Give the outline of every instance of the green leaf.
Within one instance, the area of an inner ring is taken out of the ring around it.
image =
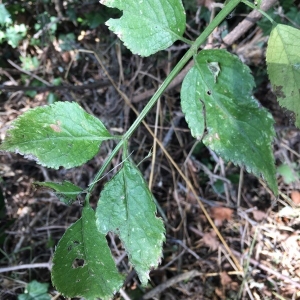
[[[269,77],[272,85],[273,90],[276,95],[280,105],[294,112],[296,120],[295,125],[300,128],[300,85],[299,87],[300,79],[300,54],[299,50],[300,46],[300,30],[294,28],[286,25],[279,24],[273,28],[268,43],[266,58]]]
[[[51,300],[51,298],[49,294],[47,294],[47,292],[49,285],[48,283],[42,283],[38,282],[35,280],[33,280],[26,286],[25,293],[20,295],[18,295],[18,300]]]
[[[83,164],[97,154],[102,141],[112,138],[107,130],[100,120],[87,113],[75,102],[57,102],[52,105],[35,108],[26,112],[14,121],[6,139],[0,147],[0,150],[11,151],[25,155],[29,158],[36,160],[39,164],[57,169],[60,165],[66,168],[71,168]]]
[[[82,192],[82,189],[68,181],[63,181],[62,183],[48,182],[35,182],[34,185],[41,187],[46,187],[52,189],[55,193],[59,200],[67,205],[70,205],[77,200],[77,196]]]
[[[26,36],[27,30],[25,25],[23,24],[17,25],[19,24],[14,24],[14,25],[7,28],[5,33],[8,44],[15,48],[18,46],[20,41]]]
[[[89,299],[93,299],[97,297],[104,299],[109,299],[122,286],[123,278],[118,272],[106,241],[105,235],[101,234],[97,229],[95,219],[95,214],[92,208],[88,207],[83,207],[82,217],[67,230],[58,244],[53,259],[52,278],[52,282],[59,292],[66,297],[84,297]]]
[[[101,193],[96,212],[96,223],[100,232],[105,233],[111,231],[118,234],[129,256],[129,260],[136,270],[142,283],[146,284],[149,278],[149,269],[157,266],[162,256],[162,244],[165,239],[163,221],[155,216],[156,211],[156,207],[151,193],[139,170],[130,162],[127,161],[123,165],[122,169],[107,183]]]
[[[0,3],[0,25],[4,26],[12,23],[11,16],[8,10],[6,9],[4,4]]]
[[[275,134],[273,126],[273,118],[258,102],[252,95],[254,81],[249,68],[243,64],[237,57],[224,50],[203,50],[196,58],[195,66],[189,72],[184,79],[181,92],[181,105],[187,122],[194,137],[200,139],[204,133],[203,143],[223,158],[241,166],[245,166],[247,171],[264,178],[275,194],[277,194],[277,187],[273,154],[271,145]],[[219,66],[212,71],[212,66]]]
[[[286,184],[290,184],[299,180],[299,176],[298,178],[297,173],[295,170],[297,168],[295,164],[292,164],[291,166],[287,164],[281,164],[277,169],[277,171],[283,178],[284,183]],[[294,169],[291,167],[292,165],[294,168]]]
[[[184,9],[181,0],[101,0],[100,3],[106,6],[123,10],[123,16],[118,19],[109,19],[106,23],[113,32],[123,41],[125,46],[129,48],[134,54],[138,54],[142,56],[148,56],[171,46],[175,41],[181,38],[185,30],[186,18]]]

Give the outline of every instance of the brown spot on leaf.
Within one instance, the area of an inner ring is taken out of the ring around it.
[[[50,128],[54,131],[57,132],[61,132],[61,126],[60,128],[61,122],[60,121],[56,121],[56,124],[50,124]]]
[[[283,86],[274,86],[274,91],[275,95],[279,98],[283,98],[282,99],[286,98],[286,96],[282,90],[283,88]]]

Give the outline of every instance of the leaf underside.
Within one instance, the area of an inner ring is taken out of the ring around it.
[[[44,187],[52,189],[55,194],[59,199],[59,200],[67,205],[71,205],[73,202],[77,200],[77,196],[82,192],[82,189],[68,181],[63,181],[62,183],[50,182],[36,182],[33,184],[39,187]]]
[[[272,149],[272,142],[275,134],[273,126],[273,119],[266,109],[260,106],[258,102],[252,95],[254,81],[249,68],[243,64],[237,57],[224,50],[203,50],[196,58],[195,66],[189,72],[184,79],[181,92],[181,105],[192,134],[196,138],[200,138],[204,135],[203,142],[223,158],[241,166],[245,166],[248,172],[252,172],[256,177],[262,176],[276,195],[278,190],[276,181],[274,159]]]
[[[56,289],[66,297],[84,297],[88,299],[94,299],[97,297],[104,299],[110,299],[115,292],[120,288],[123,282],[123,277],[119,274],[117,270],[105,237],[105,235],[101,234],[97,229],[95,219],[95,214],[92,208],[88,207],[83,207],[82,218],[69,227],[59,242],[53,258],[52,278],[52,282]]]
[[[109,19],[106,23],[110,30],[114,32],[134,54],[138,54],[142,56],[148,56],[169,47],[182,36],[185,30],[186,18],[184,9],[181,0],[101,0],[100,2],[108,7],[117,8],[123,11],[123,16],[118,19]]]
[[[136,270],[142,284],[146,284],[149,278],[149,270],[157,266],[162,256],[162,244],[165,239],[163,221],[155,216],[156,211],[156,207],[151,193],[139,170],[130,162],[126,160],[123,165],[122,169],[107,183],[101,193],[96,212],[96,222],[99,230],[104,234],[110,231],[118,234],[128,254],[130,262]]]
[[[25,157],[33,159],[41,165],[57,169],[61,166],[66,168],[70,168],[81,165],[96,155],[103,140],[111,139],[111,136],[101,121],[85,112],[76,102],[57,102],[52,105],[48,106],[34,108],[26,112],[15,120],[8,131],[6,139],[0,147],[0,150],[10,151],[25,155]]]
[[[269,77],[273,90],[276,95],[280,105],[294,112],[295,116],[295,125],[300,129],[300,51],[299,53],[300,45],[300,30],[287,25],[279,24],[272,29],[268,43],[266,55],[267,66]]]

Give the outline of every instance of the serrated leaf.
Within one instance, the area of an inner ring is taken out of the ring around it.
[[[195,66],[189,72],[184,79],[181,92],[181,103],[184,114],[193,136],[197,138],[201,137],[206,126],[206,131],[203,142],[223,158],[241,166],[245,166],[248,171],[258,176],[263,176],[273,192],[277,194],[274,160],[271,144],[275,134],[273,126],[273,118],[258,102],[252,95],[254,81],[249,68],[245,65],[235,56],[224,50],[203,50],[196,58]],[[217,77],[211,70],[212,63],[218,64],[220,70]],[[203,104],[205,108],[205,114],[202,108]]]
[[[101,193],[96,212],[96,223],[99,230],[103,233],[110,231],[118,234],[128,254],[130,262],[136,270],[142,284],[146,284],[149,278],[149,270],[158,265],[162,255],[162,244],[165,239],[163,221],[155,216],[156,208],[152,195],[139,170],[130,162],[126,160],[123,165],[122,169],[107,183]]]
[[[47,294],[47,292],[49,285],[48,283],[41,283],[35,280],[34,280],[27,284],[24,294],[18,295],[18,300],[51,300],[51,298],[49,294]]]
[[[110,299],[115,292],[122,286],[123,278],[118,272],[108,246],[105,236],[99,232],[96,226],[95,214],[92,208],[88,207],[83,207],[82,218],[69,227],[59,242],[53,257],[52,282],[59,292],[66,297],[83,297],[89,299],[93,299],[98,297],[102,299]]]
[[[299,50],[300,46],[300,30],[286,25],[279,24],[272,29],[268,44],[266,55],[267,67],[269,76],[273,90],[276,95],[280,105],[294,112],[296,120],[295,125],[300,128],[300,54]]]
[[[124,43],[134,54],[138,54],[142,56],[148,56],[169,47],[182,36],[185,30],[186,18],[184,9],[181,0],[100,0],[101,4],[110,7],[119,9],[123,11],[123,16],[118,19],[109,19],[106,24]]]
[[[59,198],[59,200],[67,205],[70,205],[77,200],[77,196],[82,192],[81,188],[68,181],[64,181],[60,183],[52,182],[36,182],[33,184],[40,187],[44,187],[49,188],[54,191],[55,195]]]
[[[39,107],[29,110],[15,120],[8,131],[6,139],[0,147],[0,150],[10,151],[22,154],[26,157],[36,160],[39,164],[56,169],[61,166],[67,168],[71,168],[83,164],[97,154],[102,141],[112,138],[108,131],[100,120],[87,113],[75,102],[57,102],[49,106]]]

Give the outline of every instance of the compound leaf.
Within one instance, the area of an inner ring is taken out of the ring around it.
[[[33,184],[40,187],[44,187],[49,188],[54,191],[54,192],[61,202],[65,203],[66,205],[70,205],[77,200],[77,196],[82,192],[81,188],[68,181],[63,181],[62,183],[50,182],[36,182]]]
[[[100,0],[101,4],[110,7],[119,9],[123,11],[123,16],[118,19],[109,19],[106,24],[124,43],[134,54],[138,54],[142,56],[148,56],[166,48],[172,45],[177,40],[181,38],[185,30],[186,18],[184,9],[181,0]]]
[[[89,299],[94,299],[98,297],[104,299],[110,299],[115,292],[120,288],[123,282],[123,278],[118,272],[108,246],[105,235],[101,234],[98,230],[96,226],[95,214],[92,208],[84,206],[81,218],[75,223],[69,227],[59,242],[53,258],[52,278],[52,282],[56,289],[66,297],[83,297]]]
[[[98,228],[103,234],[111,231],[118,234],[129,256],[129,260],[136,270],[142,283],[146,284],[149,278],[149,269],[158,265],[162,255],[162,244],[165,238],[165,232],[162,220],[155,216],[156,211],[156,207],[151,193],[139,170],[130,162],[126,160],[123,165],[122,169],[107,183],[101,193],[96,212],[96,223]]]
[[[96,155],[103,140],[112,138],[111,136],[101,121],[85,112],[76,102],[57,102],[49,106],[39,107],[29,110],[19,117],[12,123],[12,127],[8,131],[7,138],[0,147],[0,150],[13,151],[25,155],[25,157],[34,159],[40,164],[48,167],[57,168],[61,166],[69,168],[81,165]]]
[[[184,114],[193,136],[198,139],[204,134],[203,142],[223,158],[239,165],[244,165],[248,171],[258,176],[262,176],[266,181],[275,194],[277,194],[276,174],[271,144],[275,134],[273,126],[273,118],[258,102],[252,95],[254,81],[249,68],[245,65],[235,56],[224,50],[203,50],[196,58],[195,65],[186,76],[183,82],[181,93],[181,103]]]
[[[267,67],[269,76],[273,90],[276,95],[280,105],[294,112],[296,120],[295,122],[296,126],[300,128],[300,85],[299,87],[300,79],[300,55],[299,51],[300,45],[300,30],[287,25],[279,24],[272,29],[268,43],[266,55]]]

